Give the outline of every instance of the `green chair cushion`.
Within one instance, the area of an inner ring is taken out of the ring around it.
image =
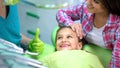
[[[51,38],[52,42],[55,47],[56,43],[55,45],[56,36],[56,33],[59,28],[58,26],[56,27],[55,28],[52,33]]]
[[[93,44],[86,44],[83,48],[83,50],[85,50],[93,54],[97,55],[100,60],[105,68],[109,68],[108,67],[111,57],[111,55],[112,51],[107,49],[105,49]]]

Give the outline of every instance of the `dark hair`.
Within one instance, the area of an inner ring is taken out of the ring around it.
[[[56,33],[55,43],[56,43],[57,37],[58,32],[62,29],[65,28],[70,28],[72,30],[71,26],[63,26],[59,27],[59,28]],[[83,40],[78,38],[78,41],[81,42],[83,42],[81,41]]]
[[[100,0],[104,7],[111,13],[115,15],[119,15],[120,17],[120,0]]]

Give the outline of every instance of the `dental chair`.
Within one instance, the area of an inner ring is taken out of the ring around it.
[[[105,68],[108,68],[109,62],[110,62],[111,56],[112,51],[107,49],[102,48],[93,44],[86,44],[83,46],[83,50],[84,50],[96,55],[99,59]],[[55,46],[55,42],[56,32],[57,31],[59,27],[58,26],[56,27],[55,28],[52,33],[51,39],[54,46]]]

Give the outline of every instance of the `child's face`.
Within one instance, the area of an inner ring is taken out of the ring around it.
[[[78,38],[75,32],[70,28],[63,28],[57,33],[56,44],[56,48],[58,51],[61,50],[75,50],[83,48],[82,47],[82,42],[80,42],[79,43]]]

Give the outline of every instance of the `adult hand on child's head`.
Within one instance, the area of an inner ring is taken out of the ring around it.
[[[83,38],[84,34],[82,30],[82,25],[79,23],[73,23],[70,25],[74,32],[75,31],[76,32],[78,37],[81,39]]]
[[[44,48],[44,44],[39,38],[39,34],[40,32],[38,28],[37,27],[36,32],[34,39],[30,41],[28,47],[29,51],[34,52],[36,52],[40,54],[43,52]]]

